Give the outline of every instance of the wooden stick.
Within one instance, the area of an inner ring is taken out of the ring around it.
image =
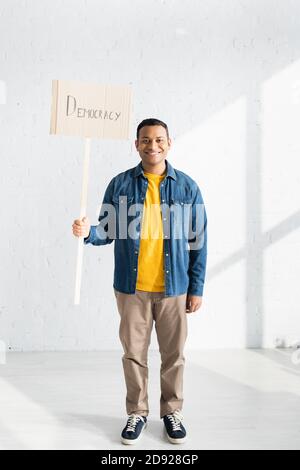
[[[85,148],[83,169],[82,190],[81,194],[80,213],[80,220],[86,216],[87,202],[88,180],[89,165],[90,151],[90,147],[91,139],[86,137],[85,142]],[[77,259],[76,272],[75,291],[74,304],[79,306],[80,300],[80,294],[81,282],[82,268],[83,254],[84,240],[83,242],[84,237],[78,237],[78,244]]]

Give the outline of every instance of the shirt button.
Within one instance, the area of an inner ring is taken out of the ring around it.
[[[136,271],[136,268],[132,269],[135,271]]]
[[[166,252],[166,256],[169,256],[168,252],[167,254]]]
[[[166,272],[167,273],[169,273],[168,269]]]
[[[138,251],[135,251],[135,254],[138,254]]]
[[[162,219],[165,221],[168,219],[164,218]]]
[[[163,204],[165,201],[166,200],[162,200]]]
[[[165,235],[165,238],[167,238],[167,235]]]

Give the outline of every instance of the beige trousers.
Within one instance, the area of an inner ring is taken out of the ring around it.
[[[183,353],[187,332],[186,294],[173,297],[165,297],[164,292],[149,292],[137,290],[135,294],[125,294],[114,289],[120,318],[119,336],[123,347],[124,353],[122,360],[127,391],[126,400],[126,409],[128,414],[135,413],[145,416],[149,414],[148,395],[148,367],[147,360],[152,328],[154,320],[161,358],[160,381],[161,386],[160,409],[160,417],[181,409],[183,404],[183,375],[185,359]]]

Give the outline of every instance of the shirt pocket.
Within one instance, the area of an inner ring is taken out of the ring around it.
[[[182,240],[185,245],[189,237],[191,219],[192,201],[192,197],[187,195],[178,194],[170,197],[170,227],[174,237],[178,240]],[[187,248],[187,244],[185,247]]]
[[[125,195],[114,195],[112,198],[113,204],[119,207],[121,205],[125,205],[130,206],[128,205],[132,204],[134,198],[133,196]]]
[[[113,205],[115,209],[115,216],[117,231],[116,229],[117,237],[125,238],[125,236],[128,237],[128,228],[130,224],[134,218],[134,216],[130,215],[129,209],[134,203],[134,196],[130,195],[122,194],[114,195],[113,194],[112,199]]]
[[[185,204],[192,204],[192,196],[182,195],[178,194],[180,195],[171,196],[170,201],[172,205],[180,206],[184,207]]]

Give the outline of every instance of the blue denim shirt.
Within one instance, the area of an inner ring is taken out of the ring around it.
[[[160,184],[160,195],[164,237],[163,245],[165,296],[176,296],[187,293],[193,295],[203,296],[207,256],[207,216],[200,189],[194,180],[183,172],[173,168],[166,159],[166,172],[165,177]],[[109,182],[104,195],[97,226],[92,225],[89,236],[84,239],[84,244],[105,245],[115,241],[114,250],[115,263],[113,287],[118,291],[129,294],[135,294],[138,269],[138,258],[139,252],[142,211],[136,221],[136,237],[121,236],[122,228],[118,217],[123,209],[130,214],[130,206],[135,203],[143,207],[148,185],[148,180],[144,174],[141,161],[137,166],[120,173]],[[178,224],[183,224],[184,217],[176,221],[168,210],[169,205],[182,212],[184,207],[189,207],[189,231],[181,237],[175,236],[176,228]],[[117,217],[112,231],[107,222],[107,204],[112,205]],[[200,224],[196,222],[196,207],[201,208]],[[129,224],[135,219],[132,215],[128,215],[125,229],[128,230]]]

